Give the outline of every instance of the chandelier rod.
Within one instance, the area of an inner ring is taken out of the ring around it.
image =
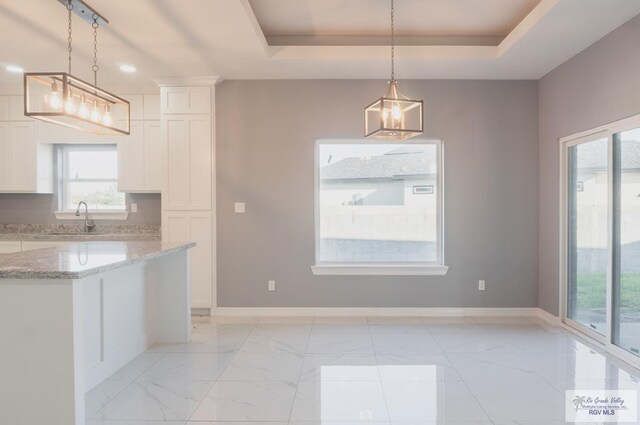
[[[68,0],[67,6],[68,12],[68,73],[71,74],[72,52],[72,12],[74,7],[71,0]]]
[[[391,81],[395,81],[395,33],[394,28],[395,30],[394,23],[394,0],[391,0]]]

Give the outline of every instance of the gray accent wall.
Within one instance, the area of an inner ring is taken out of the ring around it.
[[[539,132],[540,136],[539,159],[540,167],[539,182],[539,307],[557,316],[559,308],[559,138],[567,136],[640,113],[640,16],[637,16],[545,76],[539,81]]]
[[[444,140],[445,174],[445,256],[449,271],[448,276],[314,276],[309,268],[314,262],[314,141],[323,138],[361,138],[363,131],[363,107],[385,92],[386,81],[338,80],[225,81],[218,85],[216,94],[217,202],[217,274],[218,306],[226,307],[536,307],[538,303],[538,82],[531,81],[400,81],[403,93],[425,100],[426,136]],[[246,214],[234,214],[234,202],[246,202]],[[267,282],[276,279],[276,292],[267,292]],[[487,291],[478,292],[478,279],[486,280]]]

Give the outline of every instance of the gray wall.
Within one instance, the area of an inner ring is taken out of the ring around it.
[[[559,138],[640,113],[640,16],[634,18],[541,79],[539,83],[539,132],[540,136],[539,159],[540,164],[539,181],[539,307],[558,315],[559,282]]]
[[[52,213],[58,209],[57,195],[33,194],[0,194],[0,224],[59,224],[72,223],[68,221],[58,221]],[[121,224],[144,225],[161,225],[161,203],[159,194],[131,194],[126,196],[127,208],[131,202],[138,205],[138,213],[131,213],[126,221],[109,222],[100,220],[97,224]]]
[[[385,81],[339,80],[306,81],[224,81],[217,88],[217,160],[218,302],[220,306],[427,307],[537,307],[538,203],[538,126],[537,81],[402,81],[400,86],[405,93],[425,100],[426,136],[444,139],[445,149],[445,254],[450,273],[445,277],[315,276],[309,271],[314,259],[314,141],[318,138],[361,138],[363,129],[363,107],[386,90]],[[246,202],[247,214],[233,214],[233,202]],[[267,292],[268,279],[277,280],[277,291]],[[487,279],[487,291],[477,291],[478,279]]]

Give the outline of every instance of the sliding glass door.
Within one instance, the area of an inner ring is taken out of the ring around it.
[[[591,135],[562,138],[562,243],[561,255],[563,290],[562,318],[564,323],[604,344],[607,350],[635,364],[640,366],[640,115],[592,130]]]
[[[636,355],[640,354],[640,128],[613,134],[613,207],[613,252],[612,307],[612,342],[617,346]]]
[[[608,138],[591,139],[568,147],[567,227],[567,318],[601,335],[605,335],[607,327],[607,307],[608,229]]]

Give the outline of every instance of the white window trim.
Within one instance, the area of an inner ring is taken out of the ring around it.
[[[60,155],[61,163],[58,169],[61,175],[58,183],[59,193],[60,194],[58,203],[60,210],[53,212],[57,220],[84,220],[84,213],[79,217],[75,215],[75,210],[65,208],[68,195],[68,185],[69,179],[67,154],[69,150],[78,151],[84,150],[91,151],[102,150],[106,151],[117,150],[116,144],[97,144],[89,146],[82,146],[75,144],[76,145],[60,146]],[[125,207],[117,209],[99,210],[89,210],[88,217],[93,220],[123,221],[128,219],[129,214]],[[91,181],[114,181],[114,179],[88,179]]]
[[[319,139],[315,141],[314,156],[314,212],[315,264],[311,266],[311,270],[314,275],[374,275],[389,276],[412,275],[424,275],[443,276],[447,274],[449,267],[445,265],[444,252],[444,151],[442,139],[416,139],[399,141],[364,139]],[[438,262],[385,263],[377,262],[356,263],[342,262],[338,263],[332,262],[324,262],[319,260],[320,248],[320,202],[319,165],[318,161],[320,145],[333,144],[396,144],[434,144],[437,149],[437,161],[438,172],[436,177],[437,209],[437,244]]]

